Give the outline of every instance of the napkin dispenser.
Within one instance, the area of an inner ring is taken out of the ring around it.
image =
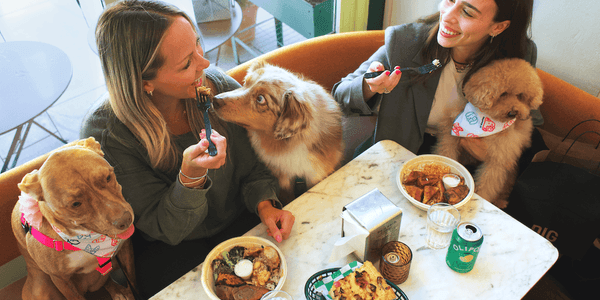
[[[353,247],[355,255],[362,261],[368,260],[373,263],[377,262],[381,256],[381,249],[386,242],[398,240],[400,230],[402,214],[402,210],[393,203],[376,188],[345,206],[342,211],[342,238],[352,236],[358,236],[362,235],[359,241]],[[366,235],[363,242],[363,237]]]

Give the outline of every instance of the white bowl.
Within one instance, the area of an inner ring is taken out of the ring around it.
[[[202,267],[201,282],[205,291],[210,298],[216,300],[220,300],[215,293],[215,287],[212,266],[212,261],[224,251],[228,251],[235,246],[251,247],[252,246],[270,246],[275,248],[279,255],[281,262],[281,277],[275,289],[277,290],[281,290],[285,281],[287,274],[287,264],[282,252],[275,244],[268,240],[260,237],[248,236],[241,236],[224,241],[215,247],[206,257]]]
[[[454,207],[459,208],[468,202],[472,197],[474,193],[474,181],[472,176],[469,172],[463,165],[452,159],[438,155],[420,155],[406,162],[399,171],[396,177],[397,185],[404,197],[408,199],[415,206],[422,210],[427,211],[430,206],[419,201],[410,196],[402,184],[404,177],[408,175],[413,170],[418,170],[419,166],[423,164],[429,164],[434,163],[449,166],[452,173],[460,175],[465,179],[465,183],[469,188],[469,193],[462,201],[454,205]]]

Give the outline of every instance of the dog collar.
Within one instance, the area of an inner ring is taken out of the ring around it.
[[[64,250],[79,251],[82,249],[76,247],[69,243],[64,241],[52,239],[39,231],[34,227],[29,225],[29,223],[25,219],[23,212],[21,215],[21,223],[26,233],[30,232],[34,238],[47,247],[52,248],[59,252]],[[103,275],[106,275],[112,268],[111,257],[100,257],[96,256],[98,263],[98,267],[95,269]]]
[[[494,120],[482,112],[470,103],[467,103],[463,111],[457,117],[454,121],[451,133],[452,135],[462,137],[485,137],[502,131],[511,126],[515,122],[516,118],[506,122],[502,122]]]
[[[111,258],[117,251],[122,241],[130,237],[134,231],[134,227],[132,224],[126,232],[115,237],[110,237],[106,235],[91,232],[73,237],[68,236],[51,224],[52,228],[63,238],[63,241],[53,239],[40,232],[35,227],[40,227],[43,217],[41,214],[37,200],[26,193],[22,192],[19,198],[22,225],[26,232],[30,232],[34,238],[44,245],[57,251],[67,250],[76,251],[82,250],[96,256],[99,265],[96,269],[103,275],[107,274],[112,269]]]
[[[111,236],[90,231],[81,233],[75,236],[69,236],[54,226],[52,226],[55,232],[59,234],[61,238],[70,244],[98,257],[112,257],[118,250],[123,240],[129,238],[133,233],[135,226],[131,225],[126,232],[117,236]]]

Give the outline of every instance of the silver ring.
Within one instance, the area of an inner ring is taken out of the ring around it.
[[[386,89],[388,88],[384,88],[384,94],[387,94],[391,92]]]

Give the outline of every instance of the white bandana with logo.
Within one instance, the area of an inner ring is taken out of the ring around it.
[[[516,118],[505,122],[496,121],[483,113],[477,108],[470,103],[467,103],[463,111],[454,121],[452,129],[452,135],[462,137],[485,137],[502,131],[509,127],[514,123]]]
[[[60,235],[63,240],[84,251],[99,257],[112,257],[117,252],[122,241],[130,237],[133,232],[134,227],[132,224],[127,231],[117,236],[110,236],[98,233],[92,231],[74,236],[68,236],[57,228],[52,226],[55,231]]]

